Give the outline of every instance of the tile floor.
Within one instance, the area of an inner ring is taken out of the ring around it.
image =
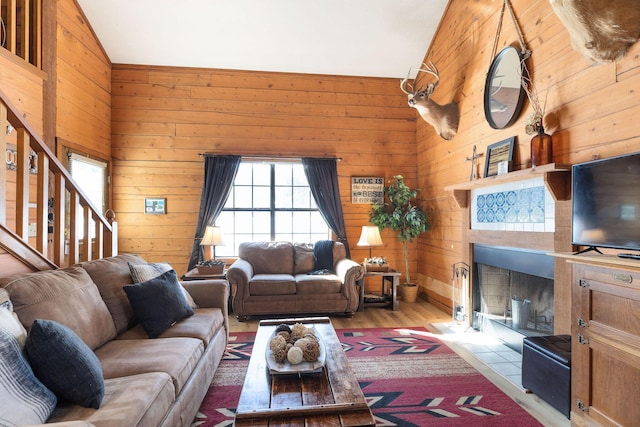
[[[451,340],[478,359],[519,388],[524,391],[521,381],[522,355],[508,347],[496,338],[482,333],[464,325],[454,322],[433,324],[443,336],[443,340]]]

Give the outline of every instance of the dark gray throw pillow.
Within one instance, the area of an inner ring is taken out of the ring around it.
[[[25,348],[26,355],[37,378],[60,399],[86,407],[98,409],[102,402],[105,392],[105,386],[102,368],[96,355],[71,329],[55,321],[38,319],[33,322],[28,333]]]
[[[195,314],[187,302],[182,292],[175,270],[169,270],[159,276],[142,283],[131,285],[125,285],[124,289],[135,314],[150,338],[156,338],[177,321]]]

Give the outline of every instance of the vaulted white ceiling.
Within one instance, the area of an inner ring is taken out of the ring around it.
[[[410,67],[416,70],[426,54],[448,2],[444,0],[77,0],[113,63],[198,67],[226,69],[401,78],[405,77]]]

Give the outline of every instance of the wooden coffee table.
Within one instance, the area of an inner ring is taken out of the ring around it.
[[[295,426],[316,425],[339,426],[375,426],[375,421],[332,325],[328,317],[263,320],[259,324],[253,349],[235,417],[235,426],[255,426],[280,425]],[[326,362],[323,371],[316,373],[270,375],[267,368],[266,353],[269,341],[277,326],[282,323],[293,324],[298,322],[314,327],[325,347]]]

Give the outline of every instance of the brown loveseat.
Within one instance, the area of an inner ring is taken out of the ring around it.
[[[249,315],[284,315],[320,313],[324,314],[339,313],[350,316],[358,309],[359,294],[356,282],[364,276],[363,266],[346,257],[346,248],[341,242],[334,242],[332,249],[333,269],[327,269],[329,274],[307,274],[317,270],[314,260],[314,248],[312,244],[283,242],[244,242],[239,245],[239,257],[227,271],[227,278],[235,291],[233,298],[233,311],[240,321],[245,321]]]
[[[104,397],[98,409],[72,404],[59,398],[47,422],[60,425],[131,426],[190,426],[211,383],[213,376],[224,353],[228,337],[228,321],[227,308],[229,293],[227,281],[221,280],[184,282],[187,295],[174,283],[174,290],[184,297],[183,302],[192,307],[193,314],[175,323],[153,340],[149,338],[147,328],[139,323],[123,286],[133,284],[129,263],[140,265],[146,262],[138,255],[120,255],[114,257],[91,261],[70,268],[32,273],[0,279],[0,306],[9,299],[15,313],[26,328],[33,327],[35,319],[49,319],[70,328],[93,352],[99,361],[104,377]]]

